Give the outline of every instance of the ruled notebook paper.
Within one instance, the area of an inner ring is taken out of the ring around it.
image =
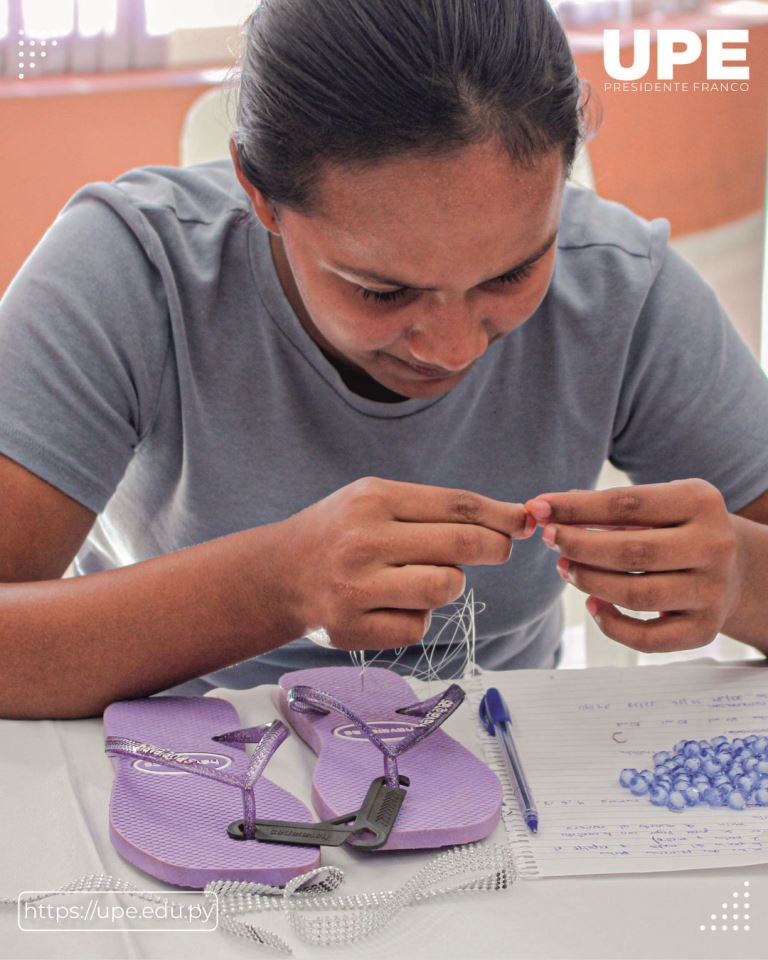
[[[651,804],[647,797],[636,797],[617,782],[622,768],[653,769],[652,753],[671,749],[679,740],[768,734],[768,668],[681,664],[624,668],[607,667],[584,670],[520,670],[503,674],[487,673],[471,680],[475,701],[486,687],[496,685],[505,697],[512,717],[513,733],[541,819],[537,835],[528,833],[504,769],[496,738],[483,734],[485,756],[505,784],[504,820],[521,876],[538,877],[730,867],[768,862],[768,807],[750,807],[742,811],[700,805],[677,813]]]

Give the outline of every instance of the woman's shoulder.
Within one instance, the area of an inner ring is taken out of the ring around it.
[[[135,206],[144,210],[159,208],[172,211],[179,220],[196,220],[206,222],[219,219],[226,210],[249,210],[249,200],[236,178],[231,160],[223,159],[185,167],[150,165],[131,169],[112,181],[112,186],[118,190]]]
[[[669,237],[670,225],[668,220],[661,217],[649,220],[636,213],[621,203],[601,197],[592,190],[568,182],[566,184],[557,244],[559,250],[582,250],[592,248],[597,256],[613,250],[630,267],[632,260],[651,260],[658,268]]]

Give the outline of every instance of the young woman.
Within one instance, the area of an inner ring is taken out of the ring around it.
[[[74,194],[15,279],[0,306],[0,658],[0,716],[75,717],[98,713],[113,700],[161,691],[251,686],[311,663],[349,663],[349,650],[407,647],[406,671],[436,631],[430,615],[472,587],[487,609],[477,619],[477,660],[489,668],[553,666],[559,654],[563,576],[590,596],[590,607],[608,637],[645,651],[703,646],[720,631],[768,650],[768,383],[706,284],[667,244],[668,227],[565,183],[584,127],[584,94],[563,32],[547,0],[263,0],[246,25],[232,159],[189,168],[145,167]],[[618,491],[592,491],[606,456],[638,485]],[[650,622],[620,614],[614,605],[662,613]],[[306,639],[319,626],[331,639],[325,650]],[[76,577],[58,580],[74,557]]]

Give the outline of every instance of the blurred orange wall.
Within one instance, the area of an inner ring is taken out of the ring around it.
[[[676,236],[704,229],[759,211],[763,203],[768,115],[768,25],[750,27],[750,91],[739,93],[626,93],[602,90],[606,80],[600,51],[575,53],[581,75],[590,81],[604,112],[602,129],[589,147],[599,194],[626,204],[644,217],[666,216]],[[180,84],[176,74],[157,74],[155,84],[141,89],[21,97],[9,95],[23,83],[43,83],[43,77],[32,81],[0,81],[0,198],[3,214],[0,224],[0,294],[67,200],[85,182],[112,179],[134,166],[178,163],[178,142],[186,110],[209,85],[199,82]],[[704,79],[704,58],[678,77],[690,81]]]

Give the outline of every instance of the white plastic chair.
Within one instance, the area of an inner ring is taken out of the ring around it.
[[[216,86],[200,95],[192,104],[186,114],[181,133],[179,151],[179,166],[185,167],[196,164],[230,157],[229,144],[233,123],[227,113],[227,98],[230,94],[224,86]],[[235,95],[231,93],[232,103],[231,110],[234,111]]]

